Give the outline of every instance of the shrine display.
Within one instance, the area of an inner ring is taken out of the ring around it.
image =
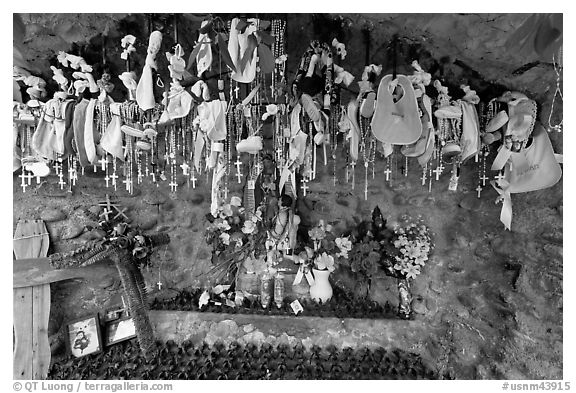
[[[101,379],[106,378],[174,379],[369,378],[441,378],[414,354],[380,348],[354,351],[254,346],[233,342],[228,346],[157,341],[150,312],[165,310],[279,316],[292,323],[306,317],[391,319],[411,325],[423,309],[441,310],[435,299],[449,280],[431,269],[444,264],[457,272],[447,248],[472,244],[457,233],[432,231],[447,223],[438,218],[451,206],[443,196],[469,193],[465,208],[475,213],[487,207],[480,202],[501,203],[500,218],[490,212],[502,233],[513,230],[513,195],[551,188],[563,178],[562,155],[556,154],[549,133],[563,131],[563,123],[551,124],[555,100],[563,97],[560,88],[561,66],[552,61],[557,81],[547,126],[540,121],[541,97],[512,90],[498,93],[462,76],[456,84],[415,51],[407,51],[400,64],[394,36],[378,58],[367,49],[365,58],[355,57],[345,34],[329,36],[314,31],[303,40],[298,53],[288,53],[287,19],[276,15],[253,17],[201,15],[193,42],[181,38],[177,14],[166,14],[174,30],[149,23],[147,28],[116,32],[124,37],[103,43],[100,64],[75,47],[53,54],[47,81],[15,63],[13,67],[13,169],[16,192],[35,196],[43,184],[65,197],[79,194],[93,205],[75,237],[65,238],[43,228],[41,235],[75,241],[42,253],[48,273],[42,285],[71,277],[58,273],[110,262],[118,285],[103,283],[115,295],[122,296],[122,306],[101,306],[102,320],[97,314],[64,323],[68,358],[52,364],[49,378]],[[493,230],[481,240],[502,250],[510,245]],[[138,213],[130,218],[120,203],[125,196]],[[471,258],[482,257],[481,241],[469,250]],[[122,69],[109,67],[109,45]],[[412,292],[435,293],[428,304]],[[151,255],[160,248],[162,262],[150,264]],[[419,210],[395,206],[429,207],[427,218]],[[465,309],[474,302],[455,296]],[[99,184],[95,193],[84,184]],[[17,231],[19,241],[28,235]]]

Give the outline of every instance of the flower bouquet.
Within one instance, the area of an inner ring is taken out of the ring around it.
[[[262,226],[262,212],[259,207],[249,219],[245,216],[240,197],[233,196],[229,203],[222,205],[218,210],[216,216],[209,215],[210,225],[206,228],[205,237],[207,244],[212,245],[212,259],[213,267],[207,274],[217,273],[215,279],[219,281],[230,281],[230,276],[236,276],[239,267],[250,254],[263,252],[266,233]]]

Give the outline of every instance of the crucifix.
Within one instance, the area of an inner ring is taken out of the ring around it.
[[[235,94],[235,98],[238,99],[240,87],[237,84],[236,87],[234,89]]]
[[[21,175],[19,176],[22,178],[22,182],[21,185],[23,189],[23,191],[24,193],[27,186],[26,181],[26,176],[23,171]]]
[[[426,169],[424,169],[422,175],[421,179],[422,181],[422,185],[425,185],[426,183],[427,178],[426,173]]]
[[[106,168],[107,163],[108,164],[107,156],[104,156],[97,162],[101,163],[102,168],[103,172]]]
[[[143,175],[140,169],[141,168],[139,168],[137,176],[137,182],[138,184],[142,183],[143,179]]]
[[[131,179],[130,181],[127,177],[126,179],[122,181],[126,186],[126,192],[127,190],[130,194],[131,186]]]
[[[390,181],[390,174],[392,173],[390,169],[391,168],[387,168],[384,172],[386,180],[386,181]]]
[[[239,157],[237,157],[237,159],[235,163],[236,169],[236,175],[238,179],[238,183],[241,183],[241,177],[243,176],[241,172],[241,168],[240,167],[242,163],[239,159]]]
[[[196,184],[197,178],[196,179],[195,175],[193,171],[191,178],[190,177],[191,182],[192,180],[193,188],[196,188]]]
[[[307,190],[310,188],[307,186],[308,180],[304,180],[302,181],[303,185],[301,187],[303,192],[303,196],[306,196],[307,194]]]
[[[158,290],[161,290],[163,285],[163,284],[160,280],[158,283],[157,281]]]
[[[479,184],[476,189],[478,197],[479,199],[481,196],[482,188]]]
[[[170,189],[171,187],[171,192],[176,192],[176,191],[178,184],[174,181],[173,181],[169,183]]]
[[[107,189],[109,186],[110,177],[109,176],[105,176],[104,181],[105,179],[106,185]]]
[[[113,174],[109,176],[112,181],[112,185],[116,186],[116,180],[118,177],[115,172]]]
[[[149,169],[147,165],[145,168],[145,176],[148,177],[149,175]]]
[[[181,169],[182,167],[183,175],[187,176],[189,174],[189,170],[190,166],[185,162],[184,162],[180,165]]]
[[[28,185],[31,185],[32,180],[34,177],[34,176],[32,172],[28,172],[26,176]]]
[[[482,182],[482,186],[485,186],[486,184],[486,180],[490,179],[484,175],[486,174],[484,174],[479,178]]]
[[[440,166],[436,167],[432,172],[434,172],[436,176],[436,181],[438,181],[441,173],[442,173],[443,168]]]
[[[58,184],[59,184],[61,189],[63,189],[66,184],[63,179],[63,175],[61,173],[59,176],[60,180]]]
[[[75,186],[78,178],[77,174],[77,170],[74,168],[72,168],[70,180],[71,180],[73,186]]]
[[[493,177],[497,180],[498,183],[499,181],[504,179],[504,177],[500,171],[497,176]]]

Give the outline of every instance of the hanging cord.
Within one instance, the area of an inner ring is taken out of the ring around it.
[[[554,111],[554,105],[556,100],[556,96],[559,95],[563,103],[563,95],[560,86],[561,74],[563,69],[562,48],[560,46],[559,53],[559,63],[557,64],[553,53],[553,62],[554,70],[556,74],[556,86],[549,114],[548,123],[550,130],[554,130],[558,132],[562,132],[563,122],[563,116],[561,122],[555,125],[552,125],[552,115]]]

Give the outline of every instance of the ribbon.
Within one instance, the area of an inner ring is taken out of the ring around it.
[[[492,164],[491,170],[501,170],[509,159],[512,153],[512,151],[503,145],[500,149]]]

